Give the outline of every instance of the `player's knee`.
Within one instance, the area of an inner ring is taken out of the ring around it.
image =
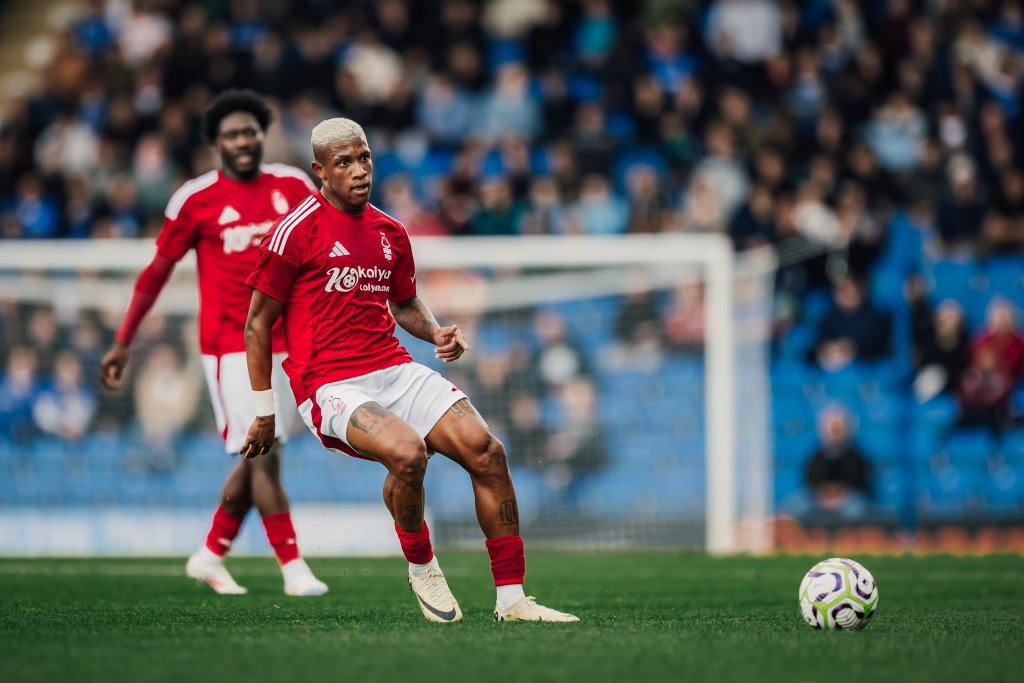
[[[505,448],[502,442],[493,435],[489,434],[474,451],[478,454],[475,459],[477,472],[479,476],[491,479],[502,480],[508,478],[509,473]]]
[[[407,484],[417,485],[422,484],[425,475],[427,464],[427,450],[425,442],[421,439],[404,441],[394,452],[390,469],[395,476]]]

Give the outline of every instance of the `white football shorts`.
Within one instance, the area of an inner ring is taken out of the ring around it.
[[[255,404],[249,377],[245,352],[238,352],[220,356],[202,355],[202,361],[217,425],[225,444],[225,451],[230,454],[237,454],[245,440],[248,430],[255,418]],[[287,354],[275,354],[273,358],[272,385],[276,416],[276,436],[283,444],[295,422],[295,403],[288,378],[281,366]]]
[[[328,450],[364,459],[347,441],[347,429],[354,411],[364,403],[375,402],[410,425],[421,437],[425,437],[452,405],[466,397],[465,393],[434,370],[413,361],[345,380],[326,384],[316,390],[315,401],[309,398],[300,405],[298,411],[306,425]]]

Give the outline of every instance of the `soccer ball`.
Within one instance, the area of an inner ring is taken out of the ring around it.
[[[842,630],[862,628],[868,624],[876,612],[878,604],[878,588],[870,572],[857,562],[844,558],[830,558],[815,565],[805,576],[800,584],[799,599],[802,616],[811,627],[818,630],[827,629]]]

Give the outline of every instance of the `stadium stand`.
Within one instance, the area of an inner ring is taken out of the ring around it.
[[[1024,303],[1024,19],[1016,2],[685,0],[492,0],[364,1],[292,0],[92,0],[61,4],[47,60],[0,113],[0,239],[89,237],[101,240],[155,235],[170,191],[214,162],[200,141],[197,117],[213,94],[230,86],[255,87],[273,98],[278,122],[267,142],[267,157],[306,168],[309,129],[326,115],[345,114],[363,122],[376,153],[376,199],[416,235],[460,235],[725,231],[740,249],[774,249],[779,257],[772,376],[776,504],[805,489],[806,462],[817,447],[817,413],[838,402],[854,417],[856,442],[873,467],[866,522],[908,526],[918,523],[1020,521],[1024,515],[1024,389],[1020,356],[1006,350],[1021,340],[1016,317]],[[0,499],[7,505],[85,505],[117,500],[193,505],[191,482],[221,478],[199,454],[219,449],[200,408],[166,454],[142,447],[132,413],[111,415],[90,385],[76,401],[91,432],[84,442],[48,430],[39,407],[58,371],[58,348],[73,348],[78,363],[89,369],[113,331],[108,320],[48,321],[44,313],[0,302],[0,468]],[[680,429],[670,415],[610,413],[600,408],[607,460],[588,473],[612,486],[590,487],[585,475],[571,494],[577,505],[606,513],[644,503],[644,490],[615,455],[640,427],[647,468]],[[884,351],[870,358],[817,355],[820,328],[832,310],[831,285],[847,275],[865,283],[868,305],[892,321]],[[561,310],[568,343],[582,355],[581,372],[603,397],[643,377],[596,362],[614,341],[622,301],[607,299],[586,310]],[[963,373],[926,392],[915,379],[935,312],[947,300],[960,304],[968,341]],[[686,356],[687,332],[667,301],[654,301],[660,343],[673,357],[672,373],[700,372]],[[531,471],[514,461],[522,499],[557,505],[543,469]],[[288,472],[292,496],[316,495],[325,482],[295,457]],[[972,377],[983,387],[1006,380],[1008,392],[983,404],[981,419],[966,420]],[[701,467],[702,421],[694,420],[689,431],[687,467]],[[480,329],[482,344],[499,350],[513,343],[497,322]],[[341,494],[348,500],[376,499],[375,488],[352,480]],[[992,337],[988,314],[1006,301],[1013,315]],[[534,377],[540,406],[552,407],[556,389]],[[468,509],[466,500],[443,497],[442,515]],[[757,27],[733,19],[742,11],[761,13]],[[701,490],[678,504],[701,505]],[[317,447],[303,436],[294,448]],[[595,501],[594,490],[614,492]]]

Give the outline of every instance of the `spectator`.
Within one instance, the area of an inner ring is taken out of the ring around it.
[[[805,472],[805,482],[811,497],[808,507],[804,512],[808,518],[834,517],[844,520],[860,520],[866,513],[871,491],[871,468],[866,458],[852,442],[850,419],[845,409],[834,405],[823,410],[818,418],[820,445],[808,461]]]
[[[533,364],[536,368],[544,385],[548,390],[552,390],[568,382],[576,377],[590,374],[589,364],[581,349],[569,339],[567,325],[563,316],[552,310],[540,310],[534,317],[533,326],[537,344],[533,357]]]
[[[868,361],[877,360],[888,355],[891,349],[891,321],[888,314],[873,307],[865,295],[865,284],[849,276],[839,278],[833,289],[834,306],[823,318],[819,325],[814,349],[817,361],[821,367],[827,370],[840,370],[855,361]]]
[[[550,177],[539,177],[532,182],[524,211],[521,216],[519,226],[519,234],[530,235],[547,235],[568,233],[569,227],[568,218],[554,179]]]
[[[36,376],[37,360],[29,348],[17,346],[9,350],[4,374],[0,378],[0,439],[19,445],[25,444],[35,435],[36,429],[32,414],[32,407],[38,389]]]
[[[60,210],[53,198],[47,195],[39,178],[33,174],[25,174],[20,179],[16,194],[11,200],[9,210],[18,225],[18,236],[33,239],[50,238],[60,236]]]
[[[774,201],[771,193],[766,186],[758,184],[753,186],[748,196],[747,201],[735,215],[729,224],[729,233],[735,248],[739,251],[767,245],[772,243],[776,240],[774,219],[775,209]]]
[[[473,131],[484,140],[493,143],[502,136],[512,133],[530,141],[538,134],[540,122],[538,105],[529,92],[528,74],[521,63],[509,63],[499,67],[494,87],[484,95],[474,121]]]
[[[950,249],[969,247],[980,237],[982,221],[985,209],[977,179],[974,163],[964,156],[958,156],[951,160],[948,167],[948,189],[940,203],[938,211],[938,231],[946,247]]]
[[[588,174],[583,180],[578,200],[569,208],[569,217],[572,233],[598,235],[611,235],[625,232],[628,224],[628,209],[624,202],[613,194],[606,178],[598,174]]]
[[[152,348],[136,375],[134,395],[135,411],[141,431],[142,444],[134,466],[142,470],[159,472],[173,470],[177,465],[180,451],[176,447],[176,440],[184,428],[193,420],[201,393],[200,373],[197,368],[190,368],[181,362],[175,350],[167,344],[158,344]]]
[[[1011,416],[1011,407],[1010,400],[1013,384],[1012,378],[1001,363],[995,349],[990,346],[981,346],[973,349],[969,363],[962,374],[958,387],[959,411],[957,426],[964,427],[985,427],[997,434],[1006,426]]]
[[[781,48],[782,32],[781,14],[776,3],[765,0],[715,0],[711,6],[705,26],[705,40],[713,55],[721,60],[733,60],[746,64],[752,64],[764,61],[776,55]]]
[[[97,399],[91,383],[87,384],[84,371],[80,361],[71,352],[63,351],[57,356],[52,377],[45,381],[39,392],[35,397],[32,408],[33,417],[38,428],[43,432],[73,443],[79,441],[85,437],[97,410]]]
[[[521,220],[522,209],[519,203],[515,201],[510,181],[506,177],[497,176],[483,180],[480,186],[481,206],[472,219],[472,233],[478,235],[501,235],[508,236],[516,234]]]
[[[691,353],[702,354],[704,349],[706,320],[705,309],[705,292],[702,284],[695,282],[685,282],[674,290],[673,296],[664,313],[665,337],[670,350],[679,353]]]
[[[606,464],[608,457],[601,422],[596,412],[598,402],[596,388],[590,378],[576,377],[559,388],[555,395],[557,411],[561,419],[546,441],[541,467],[545,483],[554,493],[561,504],[573,504],[576,488],[585,476],[598,471]]]
[[[924,403],[939,394],[951,392],[958,387],[969,358],[969,343],[963,309],[958,302],[951,300],[940,301],[933,313],[923,296],[918,296],[913,304],[912,313],[914,320],[914,393],[919,403]]]
[[[649,165],[639,163],[628,167],[626,174],[626,183],[628,202],[628,223],[627,232],[632,234],[659,233],[672,231],[678,226],[669,200],[660,184],[657,171]]]
[[[996,298],[988,307],[985,326],[972,342],[971,349],[972,356],[983,350],[991,350],[999,370],[1013,383],[1019,381],[1024,373],[1024,339],[1019,330],[1015,308],[1011,302],[1002,298]]]

